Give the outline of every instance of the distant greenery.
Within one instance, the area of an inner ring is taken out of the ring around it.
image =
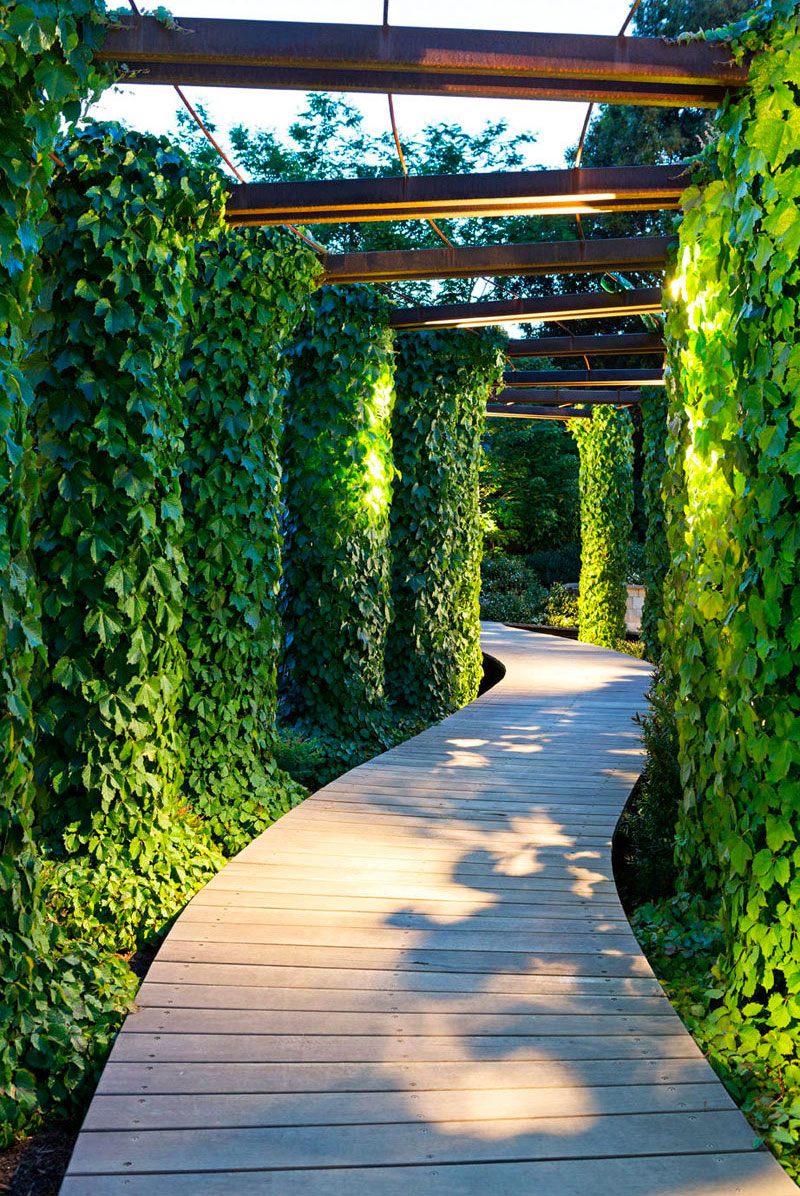
[[[484,439],[484,455],[481,465],[481,501],[486,549],[514,555],[545,551],[576,541],[579,536],[579,518],[578,451],[574,440],[561,424],[497,419],[488,421]]]

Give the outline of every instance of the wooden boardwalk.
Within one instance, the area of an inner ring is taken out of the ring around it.
[[[627,924],[611,877],[610,838],[643,759],[632,715],[643,708],[650,670],[639,660],[573,642],[487,624],[484,648],[507,665],[506,678],[478,701],[420,736],[337,780],[259,837],[194,898],[163,944],[104,1070],[61,1191],[66,1196],[406,1196],[411,1189],[422,1196],[788,1196],[798,1190],[767,1152],[752,1150],[754,1135],[664,997]]]

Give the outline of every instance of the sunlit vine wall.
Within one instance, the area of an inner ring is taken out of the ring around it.
[[[284,583],[281,597],[286,631],[281,673],[281,702],[283,717],[338,740],[367,742],[379,735],[384,709],[384,658],[386,629],[390,615],[388,534],[392,463],[390,421],[394,401],[392,341],[387,300],[369,287],[324,287],[312,297],[309,313],[287,354],[290,377],[285,403],[284,490]]]
[[[35,345],[41,364],[35,399],[36,446],[41,458],[42,500],[35,526],[35,559],[42,587],[44,639],[53,665],[40,699],[49,732],[41,747],[43,817],[60,861],[52,889],[65,922],[121,949],[158,927],[218,865],[218,857],[187,812],[181,791],[184,754],[177,720],[185,658],[179,635],[186,581],[180,477],[184,420],[181,372],[184,321],[193,299],[195,237],[211,236],[221,225],[222,185],[166,142],[112,125],[90,126],[60,151],[66,167],[54,180],[42,252],[45,281]]]
[[[398,337],[395,380],[397,399],[391,426],[397,475],[393,484],[391,518],[393,621],[389,628],[386,657],[386,692],[397,709],[426,718],[443,717],[476,697],[482,674],[478,601],[482,544],[478,500],[478,477],[487,398],[502,381],[504,336],[492,328],[475,334],[461,330],[402,334]]]
[[[182,477],[187,585],[181,637],[186,653],[186,680],[179,714],[186,748],[185,785],[193,804],[226,851],[238,850],[303,793],[278,769],[273,758],[277,660],[280,646],[280,621],[277,606],[281,569],[281,544],[279,523],[280,443],[286,370],[282,349],[296,327],[321,268],[315,255],[288,230],[230,230],[198,248],[199,266],[184,364],[186,433]]]
[[[667,425],[669,401],[665,390],[652,388],[643,394],[641,406],[643,429],[643,462],[642,484],[646,523],[645,554],[645,577],[646,593],[642,618],[642,638],[646,659],[657,663],[660,655],[659,626],[663,616],[664,582],[669,563],[669,549],[667,543],[662,490],[666,460]]]
[[[719,140],[704,153],[705,173],[684,196],[677,269],[667,323],[670,434],[666,493],[671,564],[666,584],[663,662],[677,694],[677,721],[684,800],[678,828],[677,858],[687,890],[721,895],[727,950],[717,970],[722,1001],[739,1021],[742,1048],[760,1051],[764,1027],[780,1030],[787,1054],[795,1052],[800,1010],[800,608],[800,312],[800,174],[797,149],[800,137],[800,18],[795,4],[776,1],[762,5],[741,36],[740,49],[755,49],[750,88],[729,96],[718,116]]]
[[[626,583],[633,508],[633,426],[629,411],[608,405],[595,408],[591,419],[574,419],[570,426],[578,444],[580,457],[579,483],[580,487],[581,554],[579,639],[602,646],[613,647],[625,637]]]

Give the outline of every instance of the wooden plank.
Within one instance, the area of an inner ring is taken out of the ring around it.
[[[436,1166],[344,1168],[273,1172],[263,1170],[173,1173],[169,1179],[170,1196],[263,1196],[351,1196],[355,1192],[368,1192],[373,1196],[406,1196],[409,1190],[424,1192],[426,1196],[486,1196],[488,1192],[509,1193],[535,1192],[537,1196],[584,1196],[588,1193],[623,1193],[627,1196],[714,1196],[796,1196],[796,1186],[765,1151],[744,1151],[685,1156],[596,1158],[591,1159]],[[60,1196],[154,1196],[153,1175],[126,1175],[67,1176]]]
[[[448,1037],[461,1041],[464,1037],[514,1039],[540,1039],[605,1035],[611,1037],[679,1035],[683,1026],[680,1020],[666,1001],[660,1014],[633,1015],[599,1011],[589,1014],[558,1014],[534,1012],[468,1013],[437,1012],[433,1007],[423,1012],[325,1011],[321,1018],[319,1011],[248,1009],[246,1019],[242,1018],[240,1010],[224,1008],[143,1008],[130,1015],[123,1026],[122,1035],[152,1034],[234,1036],[282,1037],[303,1036],[309,1039],[334,1036],[338,1038],[402,1038],[421,1042],[431,1038]]]
[[[484,1102],[474,1100],[474,1089],[462,1096],[453,1090],[416,1092],[273,1094],[210,1094],[127,1096],[105,1096],[94,1102],[85,1130],[127,1130],[134,1125],[138,1131],[192,1128],[224,1128],[356,1125],[421,1122],[430,1125],[454,1120],[455,1113],[462,1122],[571,1116],[575,1106],[574,1089],[564,1088],[494,1089]],[[586,1103],[596,1115],[686,1111],[693,1112],[731,1110],[734,1103],[720,1084],[684,1084],[677,1095],[671,1085],[617,1085],[585,1089]]]
[[[645,997],[589,994],[570,996],[563,990],[547,995],[530,995],[514,1000],[502,994],[459,992],[431,995],[404,988],[383,990],[359,990],[343,983],[341,987],[288,991],[280,987],[269,989],[258,984],[236,985],[223,975],[227,969],[194,965],[184,973],[185,983],[169,983],[158,978],[178,971],[180,965],[161,965],[154,978],[146,981],[138,992],[136,1002],[138,1008],[236,1010],[246,1009],[333,1012],[363,1011],[389,1013],[431,1011],[441,1014],[473,1014],[558,1013],[578,1016],[594,1012],[602,1016],[612,1013],[640,1015],[664,1015],[673,1011],[664,996]],[[192,972],[212,973],[216,982],[203,984]]]
[[[565,1068],[562,1062],[553,1059],[521,1060],[504,1058],[463,1060],[451,1062],[399,1062],[381,1071],[371,1063],[315,1063],[269,1064],[249,1062],[229,1063],[109,1062],[101,1078],[97,1093],[123,1095],[215,1093],[298,1093],[400,1092],[404,1094],[441,1089],[456,1092],[492,1092],[498,1089],[574,1088],[583,1107],[585,1087],[606,1086],[676,1085],[708,1083],[709,1069],[705,1060],[697,1056],[684,1058],[626,1059],[622,1068],[619,1060],[581,1060],[579,1068]]]
[[[347,990],[356,994],[353,1000],[365,1000],[371,994],[377,997],[387,993],[407,993],[412,1000],[423,1001],[430,996],[447,1006],[456,995],[461,1000],[466,993],[471,999],[520,998],[527,1000],[545,996],[563,999],[575,996],[597,999],[603,1008],[608,1000],[624,997],[664,999],[661,987],[654,978],[594,976],[573,973],[564,975],[529,970],[522,974],[486,973],[463,970],[456,973],[431,969],[417,972],[400,969],[364,969],[311,966],[172,961],[159,954],[150,969],[154,977],[166,976],[183,983],[208,983],[218,987],[233,984],[264,990],[266,1000],[273,1001],[277,993],[284,993],[288,1008],[302,1008],[305,1002],[315,1000],[315,992]]]
[[[485,1058],[494,1055],[512,1055],[519,1060],[553,1059],[567,1062],[588,1059],[667,1059],[702,1057],[699,1049],[684,1031],[675,1034],[559,1037],[509,1034],[488,1040],[475,1036],[389,1036],[377,1038],[368,1036],[288,1035],[210,1034],[119,1034],[110,1057],[116,1062],[133,1062],[150,1057],[169,1062],[333,1063],[366,1062],[378,1066],[398,1062],[456,1062],[465,1058]]]
[[[545,953],[540,947],[523,952],[466,952],[425,947],[409,948],[354,948],[296,945],[262,944],[183,939],[171,935],[159,951],[160,958],[184,962],[258,964],[307,968],[351,968],[359,972],[366,970],[421,972],[435,970],[454,973],[528,975],[533,967],[541,974],[593,976],[652,977],[652,971],[640,953],[628,954],[616,950],[607,954],[602,951],[581,953],[578,958],[572,949]]]
[[[354,1126],[235,1129],[155,1130],[135,1133],[119,1132],[80,1135],[70,1168],[71,1172],[158,1171],[163,1174],[188,1170],[217,1170],[221,1167],[277,1169],[315,1167],[324,1159],[328,1166],[359,1165],[365,1166],[561,1158],[584,1158],[620,1154],[671,1155],[743,1151],[752,1147],[752,1131],[738,1112],[720,1111],[685,1115],[672,1113],[535,1119],[505,1122],[503,1137],[479,1137],[468,1130],[471,1123],[443,1122],[433,1126],[397,1124],[383,1126],[379,1135],[368,1127]]]

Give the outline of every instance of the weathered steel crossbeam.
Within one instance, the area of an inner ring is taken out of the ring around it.
[[[600,394],[596,392],[565,388],[555,388],[532,392],[528,390],[507,387],[491,396],[488,401],[491,406],[527,406],[534,404],[541,406],[599,406],[603,405],[630,406],[638,404],[641,400],[641,393],[635,390],[618,389]]]
[[[512,358],[574,357],[602,355],[657,354],[663,357],[665,349],[662,337],[657,333],[626,333],[622,334],[577,336],[549,336],[538,338],[522,338],[510,340],[505,347],[505,355]]]
[[[554,215],[677,209],[682,191],[690,184],[686,166],[680,164],[670,165],[504,172],[462,175],[408,176],[240,184],[230,187],[225,219],[232,225],[308,224],[441,218],[497,217],[518,214]]]
[[[325,283],[334,284],[466,277],[543,275],[557,273],[592,273],[612,270],[661,271],[665,268],[669,247],[677,242],[675,237],[634,237],[482,246],[472,246],[330,254],[323,259]]]
[[[565,421],[575,418],[591,418],[591,411],[564,407],[540,406],[506,406],[492,404],[486,407],[486,417],[520,419],[561,420]]]
[[[643,288],[616,293],[601,291],[545,297],[523,298],[508,300],[421,306],[395,309],[391,314],[390,323],[397,330],[458,327],[475,327],[514,322],[538,322],[617,317],[657,313],[662,309],[662,293],[660,288]]]
[[[727,89],[747,84],[747,67],[733,64],[728,46],[702,42],[678,44],[655,38],[619,38],[608,36],[215,19],[180,16],[170,28],[152,17],[123,16],[109,33],[97,57],[133,69],[133,83],[171,83],[237,87],[572,100],[668,106],[717,107]]]
[[[587,370],[509,370],[504,375],[504,380],[510,387],[531,389],[574,386],[589,387],[598,389],[607,388],[650,386],[658,387],[664,385],[664,373],[659,367],[650,369],[606,370],[595,369]]]

